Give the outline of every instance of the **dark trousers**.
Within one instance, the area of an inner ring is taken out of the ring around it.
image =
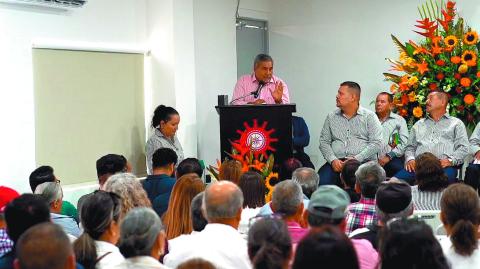
[[[476,164],[470,163],[467,168],[465,172],[464,183],[474,188],[475,190],[480,191],[479,186],[480,188],[480,164]]]
[[[386,173],[386,176],[389,178],[393,176],[397,173],[404,168],[404,158],[394,157],[383,167]]]
[[[338,173],[334,171],[332,166],[327,162],[319,169],[318,173],[320,178],[319,185],[335,185],[340,186],[341,184],[340,177],[340,173]]]
[[[409,172],[405,169],[402,169],[393,176],[397,178],[405,181],[411,185],[415,185],[415,173],[413,172]],[[459,168],[460,167],[448,167],[443,169],[448,178],[449,185],[450,184],[457,182],[457,176]]]

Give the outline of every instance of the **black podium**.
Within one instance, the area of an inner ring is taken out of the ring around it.
[[[277,105],[238,105],[216,106],[217,112],[219,113],[220,123],[221,156],[222,160],[232,151],[232,142],[238,146],[245,148],[251,148],[254,154],[258,156],[261,154],[274,154],[275,158],[275,164],[279,165],[287,159],[292,157],[292,113],[296,111],[296,104],[279,104]]]

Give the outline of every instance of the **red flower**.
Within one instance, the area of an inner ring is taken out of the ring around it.
[[[444,78],[444,74],[442,73],[438,73],[436,76],[436,77],[438,80],[442,80]]]
[[[429,89],[432,90],[432,91],[437,89],[437,84],[435,83],[430,83],[429,85]]]
[[[473,122],[474,120],[474,118],[472,114],[470,113],[468,113],[467,118],[468,123],[469,122]]]
[[[456,87],[456,91],[459,95],[462,91],[462,88],[459,86]]]
[[[451,1],[448,1],[447,4],[447,9],[453,9],[455,6],[455,2]]]
[[[461,112],[466,108],[462,105],[458,105],[460,106],[457,106],[457,110],[460,112]]]
[[[399,112],[400,116],[405,117],[408,115],[408,111],[405,109],[401,109]]]
[[[459,73],[455,73],[454,76],[454,78],[458,80],[461,79],[461,75]]]
[[[479,78],[480,78],[480,71],[476,73],[476,77]]]
[[[445,65],[445,61],[444,61],[440,59],[436,61],[436,64],[439,66],[444,66]]]

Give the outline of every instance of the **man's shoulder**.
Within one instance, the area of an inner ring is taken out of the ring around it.
[[[403,122],[407,123],[406,122],[405,118],[397,114],[392,112],[390,115],[390,117],[395,118],[393,119]]]

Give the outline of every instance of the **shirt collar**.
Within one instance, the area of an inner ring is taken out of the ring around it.
[[[359,106],[357,110],[355,115],[360,115],[362,116],[366,115],[366,109],[365,109],[361,106]],[[336,114],[341,115],[343,115],[343,113],[341,109],[339,108],[337,108]]]
[[[443,114],[439,121],[445,118],[446,119],[450,119],[451,117],[448,113],[447,111],[445,114]],[[428,119],[434,121],[434,119],[428,114],[427,113],[426,119]]]
[[[366,204],[375,205],[375,199],[373,198],[367,198],[362,196],[359,201],[358,203],[362,204]]]

